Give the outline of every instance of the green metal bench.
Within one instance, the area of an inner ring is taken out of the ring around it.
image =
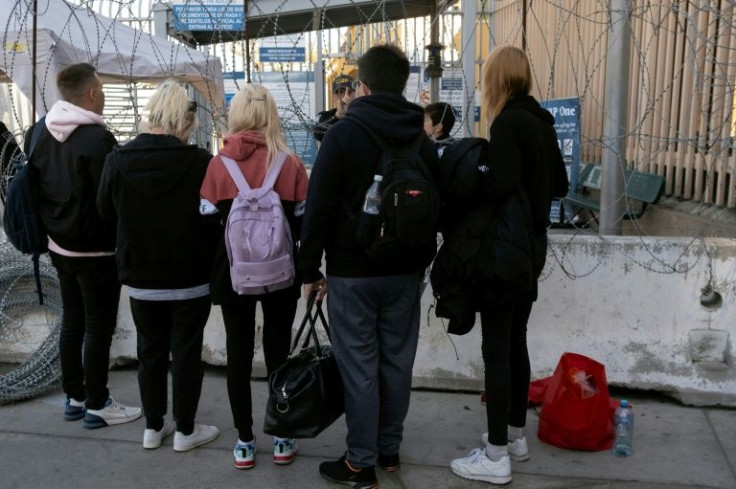
[[[623,219],[639,219],[644,213],[648,205],[657,203],[664,193],[665,180],[663,176],[629,170],[625,170],[624,177],[624,194],[626,198]],[[581,171],[579,177],[579,188],[575,191],[571,190],[562,201],[566,209],[575,209],[573,217],[583,210],[589,211],[597,222],[597,215],[600,211],[600,195],[602,176],[602,166],[588,163]]]

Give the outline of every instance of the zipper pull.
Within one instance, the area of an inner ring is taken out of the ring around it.
[[[394,193],[393,203],[394,207],[396,207],[398,206],[398,202],[399,196],[397,192]]]

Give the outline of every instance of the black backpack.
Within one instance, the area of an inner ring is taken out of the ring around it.
[[[409,146],[395,146],[387,142],[359,121],[352,119],[365,129],[382,150],[378,165],[375,173],[383,176],[380,184],[381,208],[379,215],[372,215],[361,212],[357,220],[356,239],[361,246],[376,262],[384,264],[409,264],[419,269],[429,266],[436,252],[438,224],[441,202],[440,196],[429,169],[419,153],[426,137],[423,132]]]
[[[29,156],[22,156],[12,163],[15,167],[11,169],[11,177],[8,184],[3,217],[3,227],[8,240],[19,251],[25,254],[31,254],[34,267],[34,273],[39,300],[39,304],[43,304],[43,298],[40,279],[39,256],[47,251],[48,238],[41,218],[38,200],[38,191],[37,170],[29,164],[29,159],[35,147],[41,132],[41,127],[44,123],[42,118],[36,125],[32,133]]]

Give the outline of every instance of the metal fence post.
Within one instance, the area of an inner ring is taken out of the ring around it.
[[[631,27],[630,20],[631,0],[610,0],[609,13],[609,27],[608,50],[606,68],[606,85],[604,101],[604,113],[602,167],[601,206],[599,235],[622,235],[622,218],[624,206],[624,171],[626,166],[624,141],[628,131],[626,126],[627,120]]]

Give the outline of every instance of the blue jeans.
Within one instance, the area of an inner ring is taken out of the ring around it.
[[[403,424],[409,407],[413,366],[418,343],[420,316],[420,273],[405,275],[357,278],[328,277],[329,294],[327,301],[333,348],[344,385],[347,432],[347,460],[356,467],[366,467],[376,465],[378,455],[398,455],[403,435]]]
[[[51,252],[50,257],[58,275],[63,309],[62,325],[60,335],[60,356],[62,371],[62,387],[68,398],[73,398],[79,401],[86,399],[86,408],[91,409],[99,409],[103,407],[109,395],[107,388],[110,346],[116,326],[120,292],[115,256],[95,257],[67,257]]]
[[[171,352],[172,402],[173,419],[178,423],[194,423],[200,397],[204,371],[201,359],[203,332],[211,311],[211,297],[206,296],[188,300],[168,301],[147,301],[130,298],[130,305],[137,332],[138,378],[141,399],[148,428],[154,427],[156,422],[162,421],[167,411],[167,390],[169,363],[169,352]]]

